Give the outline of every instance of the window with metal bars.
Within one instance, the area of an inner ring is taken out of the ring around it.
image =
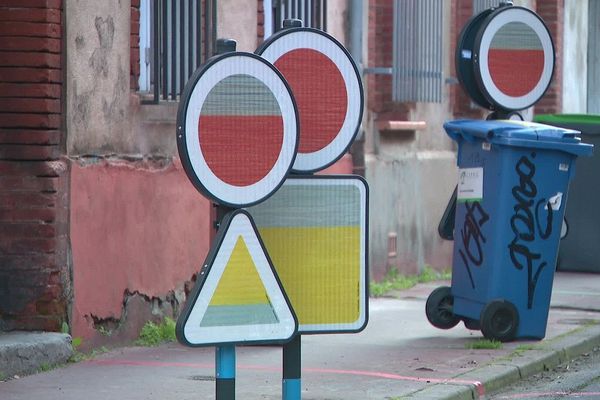
[[[177,101],[188,79],[194,71],[212,55],[216,40],[216,0],[140,0],[140,73],[139,82],[140,92],[146,92],[150,94],[146,102],[157,103],[161,101]]]
[[[443,52],[442,46],[443,38],[442,26],[443,16],[443,0],[394,0],[393,66],[392,64],[393,100],[399,102],[442,102],[443,68],[442,58]]]
[[[481,12],[490,8],[494,7],[498,7],[499,4],[504,1],[504,2],[507,0],[473,0],[473,15],[479,14]]]
[[[303,21],[303,26],[307,27],[311,27],[325,31],[327,31],[327,0],[264,0],[265,18],[265,38],[271,34],[282,29],[282,24],[285,19],[299,19]]]

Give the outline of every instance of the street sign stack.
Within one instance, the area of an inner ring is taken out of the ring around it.
[[[192,75],[181,98],[177,119],[177,144],[183,167],[192,184],[218,207],[218,232],[177,323],[177,339],[187,346],[216,346],[216,395],[218,400],[235,399],[235,344],[283,344],[283,399],[300,399],[300,334],[358,332],[365,328],[368,318],[367,278],[368,186],[361,177],[349,175],[328,176],[311,174],[334,163],[349,149],[360,127],[364,100],[360,75],[351,57],[341,44],[327,33],[297,25],[272,36],[254,54],[234,51],[224,52],[212,58]]]

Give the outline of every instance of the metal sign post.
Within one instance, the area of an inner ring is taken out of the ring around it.
[[[236,356],[235,346],[231,345],[215,346],[215,391],[217,400],[235,400]],[[214,228],[210,231],[216,233],[225,216],[232,209],[215,204],[216,210],[216,217],[214,223]],[[214,243],[215,236],[213,235],[211,239],[211,244]]]
[[[352,58],[345,48],[334,38],[323,31],[302,27],[302,22],[298,20],[286,20],[283,25],[284,29],[272,36],[255,51],[276,66],[282,73],[291,86],[298,105],[300,120],[300,140],[297,157],[292,168],[296,173],[311,173],[323,169],[337,161],[347,151],[357,134],[361,123],[364,103],[364,96],[359,72]],[[283,400],[299,400],[301,396],[301,338],[299,334],[294,340],[283,347]],[[305,289],[309,289],[316,278],[305,275],[305,279],[284,283],[286,290],[301,286]],[[297,296],[292,303],[300,319],[307,318],[314,314],[301,308],[306,304]],[[304,254],[296,254],[296,262],[307,265],[316,259],[306,260],[305,251],[310,252],[310,247],[298,246]],[[279,258],[276,264],[279,272],[285,270],[295,256],[289,256],[287,260]],[[289,217],[297,214],[299,210],[295,209],[284,212]],[[361,330],[366,324],[366,310],[364,320],[358,323]],[[268,246],[269,251],[277,252],[278,245]],[[354,288],[358,287],[359,275],[356,275]],[[272,220],[286,220],[284,214]],[[323,270],[328,270],[332,266],[326,265]],[[313,210],[305,210],[310,214]],[[344,310],[343,306],[337,310]]]
[[[223,400],[235,399],[235,386],[236,364],[236,359],[235,346],[231,345],[227,345],[225,346],[217,346],[215,350],[216,389],[216,399]]]
[[[218,231],[195,285],[177,322],[177,339],[187,346],[216,346],[216,400],[235,399],[235,344],[283,343],[283,400],[301,400],[301,333],[351,333],[363,330],[368,320],[367,221],[368,188],[363,178],[350,176],[288,176],[291,170],[308,174],[326,168],[344,155],[357,135],[365,102],[358,68],[344,47],[327,33],[287,23],[288,28],[271,37],[254,54],[231,51],[212,58],[191,77],[182,96],[177,118],[177,144],[183,167],[193,185],[205,196],[217,204]]]
[[[283,343],[293,338],[297,331],[297,320],[295,315],[250,214],[240,208],[259,203],[272,195],[283,182],[294,161],[298,144],[298,121],[296,104],[286,81],[271,64],[255,54],[235,52],[231,41],[219,42],[230,51],[214,57],[193,74],[183,93],[177,117],[177,141],[179,154],[188,178],[201,193],[217,203],[217,221],[218,231],[192,291],[178,320],[176,330],[178,341],[189,346],[215,346],[216,400],[235,400],[236,344]]]
[[[289,342],[283,345],[283,365],[282,396],[283,400],[301,400],[301,335],[298,334]]]

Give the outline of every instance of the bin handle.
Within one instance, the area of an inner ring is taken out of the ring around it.
[[[442,239],[451,241],[455,238],[453,236],[455,224],[455,218],[457,199],[457,186],[455,186],[454,190],[451,196],[444,212],[439,223],[438,228],[438,234]]]

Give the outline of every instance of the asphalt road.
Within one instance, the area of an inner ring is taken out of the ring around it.
[[[593,352],[585,354],[570,362],[559,366],[549,371],[535,375],[490,397],[490,400],[539,399],[549,400],[560,399],[580,399],[585,400],[600,399],[600,348],[595,348]]]

